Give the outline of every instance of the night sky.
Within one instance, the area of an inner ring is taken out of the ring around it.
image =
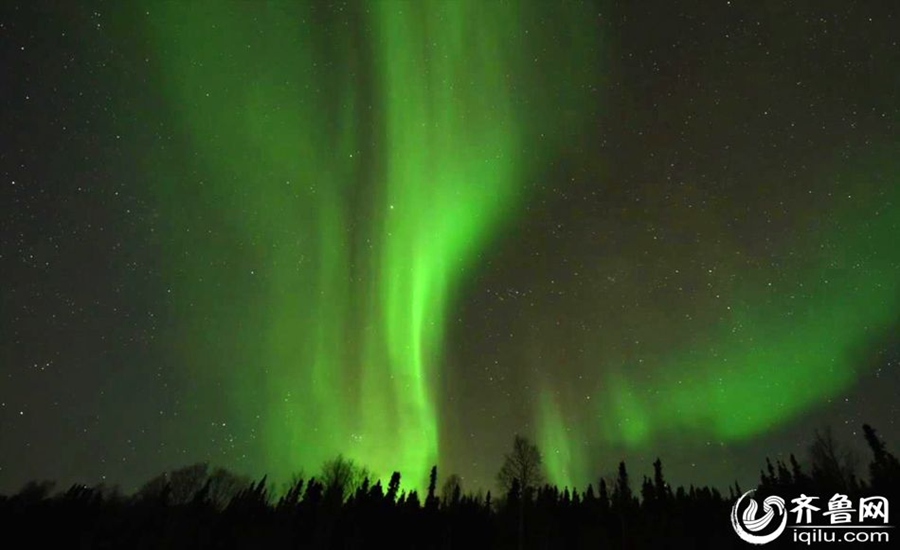
[[[551,483],[584,487],[625,461],[636,480],[660,456],[670,482],[752,486],[768,457],[805,459],[814,431],[828,425],[867,462],[860,427],[870,422],[895,452],[900,448],[900,57],[900,4],[871,1],[556,2],[480,0],[373,1],[369,2],[208,2],[2,3],[0,30],[0,492],[16,491],[28,479],[117,484],[130,491],[162,471],[205,460],[247,475],[285,481],[294,471],[312,475],[339,452],[385,477],[400,469],[407,487],[421,486],[431,466],[462,476],[464,489],[490,488],[516,432],[540,446]]]

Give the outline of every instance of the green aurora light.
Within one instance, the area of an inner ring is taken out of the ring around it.
[[[174,290],[181,295],[171,338],[186,368],[184,386],[217,388],[196,398],[255,428],[260,468],[278,477],[317,467],[341,452],[384,476],[399,469],[407,486],[423,486],[430,466],[439,462],[443,412],[439,409],[446,323],[461,288],[501,230],[515,222],[533,193],[532,183],[577,135],[601,99],[592,93],[602,74],[600,47],[588,13],[533,2],[434,1],[370,2],[338,15],[311,3],[240,4],[226,11],[207,4],[163,3],[148,16],[170,110],[178,118],[189,149],[155,161],[158,197],[178,249],[167,258]],[[848,387],[855,380],[856,350],[895,321],[899,294],[896,253],[889,253],[898,233],[897,196],[885,197],[885,182],[855,174],[862,181],[856,211],[845,210],[821,231],[797,235],[793,245],[807,252],[830,242],[811,265],[785,265],[782,269],[801,290],[768,287],[762,274],[749,273],[722,298],[729,304],[718,324],[678,349],[649,356],[638,380],[628,363],[596,365],[599,381],[587,405],[566,400],[573,382],[543,374],[534,416],[538,443],[544,452],[549,481],[561,485],[585,484],[594,474],[583,444],[594,440],[614,448],[645,448],[662,435],[682,433],[728,441],[744,441],[783,423]],[[867,270],[852,268],[862,258]]]
[[[589,68],[597,48],[585,13],[527,4],[472,1],[373,2],[337,21],[306,3],[243,5],[236,12],[204,5],[163,4],[149,18],[170,103],[190,141],[198,182],[161,177],[160,196],[184,252],[170,266],[191,305],[177,312],[182,353],[194,376],[222,390],[215,399],[240,419],[258,418],[262,463],[268,472],[283,476],[302,468],[311,470],[341,452],[383,476],[397,468],[411,487],[421,484],[439,457],[440,415],[436,407],[445,317],[459,283],[499,228],[509,222],[528,193],[529,178],[580,123],[574,105],[582,105],[596,71]],[[551,23],[579,38],[549,48],[529,38],[528,29],[539,31]],[[247,264],[260,267],[236,274],[226,259],[237,254]],[[198,234],[191,226],[200,218],[216,222],[217,231]],[[156,173],[182,173],[168,159],[157,159]]]
[[[897,323],[900,306],[900,278],[896,240],[900,230],[900,197],[886,174],[898,173],[890,156],[879,158],[868,153],[861,156],[873,161],[866,166],[859,162],[846,177],[857,182],[857,192],[837,199],[839,213],[807,228],[791,240],[795,249],[807,251],[782,267],[787,275],[777,288],[767,281],[772,272],[745,273],[727,296],[722,296],[723,314],[717,326],[690,344],[647,359],[653,379],[635,374],[624,360],[618,369],[606,364],[587,422],[575,421],[580,412],[570,407],[568,418],[555,402],[552,388],[559,389],[566,382],[545,384],[539,432],[551,481],[561,486],[586,485],[596,473],[584,465],[585,442],[601,441],[610,448],[648,449],[662,437],[675,435],[696,440],[745,441],[777,427],[827,399],[837,396],[856,381],[862,351]]]

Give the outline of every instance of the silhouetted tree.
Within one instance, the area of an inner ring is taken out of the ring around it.
[[[438,505],[438,500],[436,496],[437,474],[437,467],[435,464],[432,468],[430,473],[428,491],[426,498],[425,507],[430,510],[436,509]]]
[[[48,498],[56,485],[56,482],[48,480],[42,481],[29,481],[13,497],[19,504],[26,505],[30,505],[35,504]]]
[[[612,502],[620,511],[631,507],[633,503],[634,498],[625,464],[623,460],[619,465],[617,477],[613,493]]]
[[[441,495],[441,499],[444,506],[455,505],[459,503],[462,489],[462,481],[459,475],[455,474],[451,474],[445,481],[442,487]]]
[[[325,488],[325,494],[335,500],[342,501],[356,490],[366,477],[370,476],[368,470],[342,455],[339,455],[333,459],[326,461],[322,467],[321,481]]]
[[[526,496],[531,491],[542,484],[544,479],[542,468],[542,458],[538,447],[524,436],[516,435],[514,439],[512,451],[505,455],[504,462],[497,476],[500,487],[507,493],[511,491],[514,480],[518,480],[520,489]]]
[[[170,498],[172,504],[185,504],[192,501],[197,493],[205,486],[208,479],[209,464],[204,462],[191,465],[172,471],[169,475],[169,484],[171,488]]]
[[[413,490],[406,495],[405,504],[406,509],[417,510],[421,507],[417,491]]]
[[[169,472],[165,472],[153,478],[145,483],[138,492],[139,498],[161,500],[174,505],[180,505],[192,502],[197,492],[204,488],[209,478],[208,473],[209,463],[197,463]]]
[[[607,485],[605,479],[601,478],[599,484],[599,488],[598,505],[601,512],[605,512],[609,511],[611,504],[610,498]]]
[[[795,488],[803,492],[803,490],[807,489],[809,485],[809,478],[803,471],[801,466],[793,453],[791,453],[789,459],[791,466],[791,472]]]
[[[596,504],[596,496],[594,492],[593,485],[589,484],[585,492],[583,500],[584,504]]]
[[[665,481],[663,473],[661,459],[658,458],[653,464],[654,472],[654,491],[656,500],[661,503],[667,502],[672,499],[671,489],[666,481]]]
[[[885,444],[870,425],[864,423],[863,428],[865,440],[872,452],[873,458],[869,466],[870,484],[880,490],[888,490],[895,494],[900,488],[900,463],[896,456],[887,451]]]
[[[387,492],[385,497],[389,502],[393,503],[397,498],[399,492],[400,486],[401,476],[399,472],[394,472],[391,477],[389,483]]]
[[[276,506],[276,510],[286,512],[296,509],[302,498],[304,485],[304,480],[300,474],[294,474],[281,497],[280,497]]]
[[[644,475],[641,486],[641,499],[644,506],[649,508],[653,506],[656,500],[654,487],[650,479]]]
[[[377,502],[382,500],[386,497],[382,486],[380,480],[375,483],[370,492],[371,497],[372,496],[373,500]],[[399,473],[397,473],[398,479],[398,485],[399,483]]]
[[[832,430],[829,426],[823,430],[817,430],[809,450],[813,478],[819,485],[846,493],[854,491],[857,485],[855,472],[858,460],[850,448],[842,448],[834,437]],[[775,478],[774,473],[769,476]]]
[[[237,493],[229,503],[226,509],[233,515],[255,516],[268,509],[270,494],[267,485],[267,476],[265,476],[259,481],[251,484]]]
[[[208,490],[206,496],[209,503],[217,509],[224,509],[232,498],[245,486],[250,483],[250,479],[245,476],[239,476],[224,468],[218,467],[209,476],[207,480]]]

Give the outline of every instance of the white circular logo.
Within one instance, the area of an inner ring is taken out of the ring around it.
[[[743,494],[732,507],[731,516],[732,527],[741,539],[749,543],[759,545],[768,543],[776,539],[784,531],[787,521],[787,515],[784,500],[778,496],[770,496],[763,501],[763,515],[759,518],[755,517],[758,510],[758,506],[755,500],[751,498],[741,517],[738,517],[738,512],[742,502],[747,496],[755,491],[751,489]],[[753,534],[764,530],[770,523],[775,515],[775,507],[782,518],[781,523],[774,531],[765,535]]]

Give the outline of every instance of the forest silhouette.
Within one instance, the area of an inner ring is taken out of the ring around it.
[[[0,497],[0,512],[6,541],[21,541],[17,546],[67,548],[320,548],[324,549],[379,548],[432,549],[473,548],[524,549],[569,548],[750,548],[737,537],[728,519],[732,504],[746,491],[736,483],[724,493],[712,487],[673,487],[666,481],[661,460],[653,462],[653,476],[633,480],[624,461],[619,464],[616,477],[579,489],[555,487],[544,482],[540,450],[529,439],[517,435],[496,479],[502,494],[466,492],[458,475],[439,477],[437,467],[432,468],[427,492],[403,491],[401,473],[395,471],[385,486],[362,466],[340,455],[324,464],[318,476],[308,478],[298,475],[279,491],[267,478],[251,480],[202,462],[153,477],[131,496],[110,487],[75,485],[54,494],[54,482],[29,482],[16,494]],[[876,495],[892,499],[900,494],[900,463],[870,425],[862,426],[869,452],[867,468],[860,468],[861,461],[826,430],[816,433],[805,465],[791,455],[787,461],[766,459],[753,497],[819,495],[823,503],[836,492],[854,499]],[[798,545],[785,536],[765,548],[792,547]]]

